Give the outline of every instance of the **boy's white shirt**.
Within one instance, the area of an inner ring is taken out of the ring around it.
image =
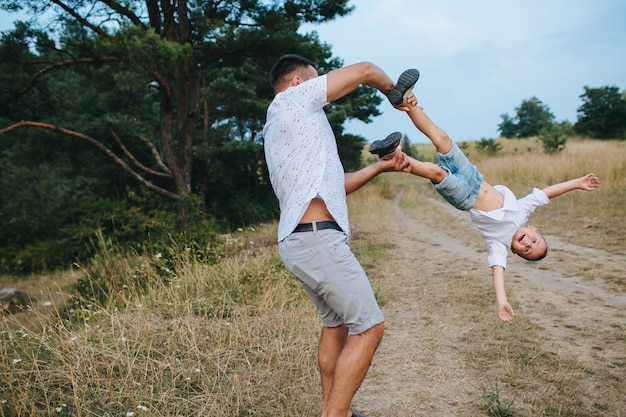
[[[533,189],[532,193],[518,200],[508,187],[497,185],[493,187],[503,195],[504,201],[502,208],[486,212],[480,210],[472,209],[468,212],[471,220],[481,232],[488,246],[489,254],[487,259],[489,267],[496,265],[506,268],[506,261],[511,245],[512,237],[519,228],[525,224],[529,216],[538,207],[549,203],[549,199],[543,191],[537,188]]]
[[[291,87],[277,95],[269,106],[263,132],[265,156],[271,182],[280,206],[280,218],[278,228],[278,241],[282,240],[290,234],[296,226],[313,198],[318,197],[323,199],[330,213],[345,233],[349,236],[350,232],[346,199],[344,170],[338,155],[335,137],[323,108],[327,103],[327,76],[325,74]]]

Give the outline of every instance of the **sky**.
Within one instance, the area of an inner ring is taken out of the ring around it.
[[[414,92],[427,114],[456,141],[466,141],[497,137],[503,113],[513,117],[523,100],[536,97],[553,113],[557,122],[566,120],[575,123],[585,86],[592,88],[616,86],[621,90],[626,89],[626,0],[430,0],[355,0],[350,3],[356,7],[351,14],[326,24],[304,27],[306,31],[317,30],[320,40],[331,45],[334,56],[342,58],[345,65],[368,60],[380,67],[394,80],[407,68],[417,68],[421,75]],[[379,106],[383,114],[368,124],[357,121],[348,124],[347,132],[364,136],[370,142],[396,131],[406,134],[412,143],[424,143],[428,140],[415,129],[406,115],[394,109],[385,101]],[[10,29],[16,16],[0,12],[0,30]]]
[[[626,0],[443,0],[435,1],[413,0],[352,1],[356,9],[348,16],[320,26],[312,27],[323,41],[331,45],[334,55],[342,58],[345,65],[367,60],[380,67],[394,80],[407,68],[417,68],[421,75],[414,92],[425,112],[456,141],[464,141],[498,137],[498,127],[504,113],[513,117],[523,100],[536,97],[553,112],[556,122],[567,120],[575,124],[585,86],[595,88],[611,85],[626,90]],[[385,100],[380,107],[383,115],[373,119],[372,123],[353,122],[349,126],[350,133],[363,135],[371,142],[397,130],[406,134],[412,143],[428,142],[426,138],[417,131],[405,114],[394,109]]]

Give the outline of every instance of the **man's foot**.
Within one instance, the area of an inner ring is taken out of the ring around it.
[[[395,88],[388,93],[387,96],[391,104],[395,106],[400,106],[411,92],[413,87],[418,80],[420,74],[417,69],[408,69],[401,74],[395,87]]]
[[[352,417],[364,417],[366,416],[362,415],[352,412]]]
[[[396,149],[399,145],[403,135],[399,132],[394,132],[382,140],[377,140],[372,143],[369,148],[369,152],[376,155],[381,159],[388,159],[385,157],[391,156]]]

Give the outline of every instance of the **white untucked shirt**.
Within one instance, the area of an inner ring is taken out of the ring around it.
[[[487,212],[474,209],[469,209],[469,215],[471,220],[481,232],[488,246],[489,254],[487,259],[489,266],[499,265],[506,268],[506,260],[511,244],[513,236],[518,229],[525,224],[531,213],[539,206],[548,204],[550,200],[542,190],[534,188],[532,193],[518,200],[508,187],[497,185],[493,187],[504,196],[503,208]]]
[[[350,234],[346,201],[344,170],[338,155],[335,138],[323,108],[327,103],[327,75],[321,75],[277,94],[267,110],[266,122],[263,131],[265,156],[271,182],[280,206],[280,218],[278,228],[278,240],[281,241],[293,231],[313,198],[318,197],[323,199],[330,213],[346,234]]]

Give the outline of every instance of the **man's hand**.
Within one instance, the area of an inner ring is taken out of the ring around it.
[[[505,302],[506,303],[499,303],[498,306],[498,312],[500,319],[506,322],[509,322],[513,320],[515,315],[513,310],[509,303]]]
[[[400,146],[398,146],[395,151],[391,154],[389,158],[381,159],[376,163],[379,165],[380,172],[387,172],[400,171],[404,170],[409,166],[410,162],[405,153],[402,151]]]
[[[600,184],[599,178],[595,174],[591,173],[577,179],[578,183],[579,183],[578,188],[587,191],[592,191],[598,188]]]
[[[411,94],[407,96],[403,103],[401,105],[397,106],[392,106],[395,108],[401,111],[409,111],[410,107],[412,106],[416,106],[418,103],[418,101],[414,94],[411,91]]]

